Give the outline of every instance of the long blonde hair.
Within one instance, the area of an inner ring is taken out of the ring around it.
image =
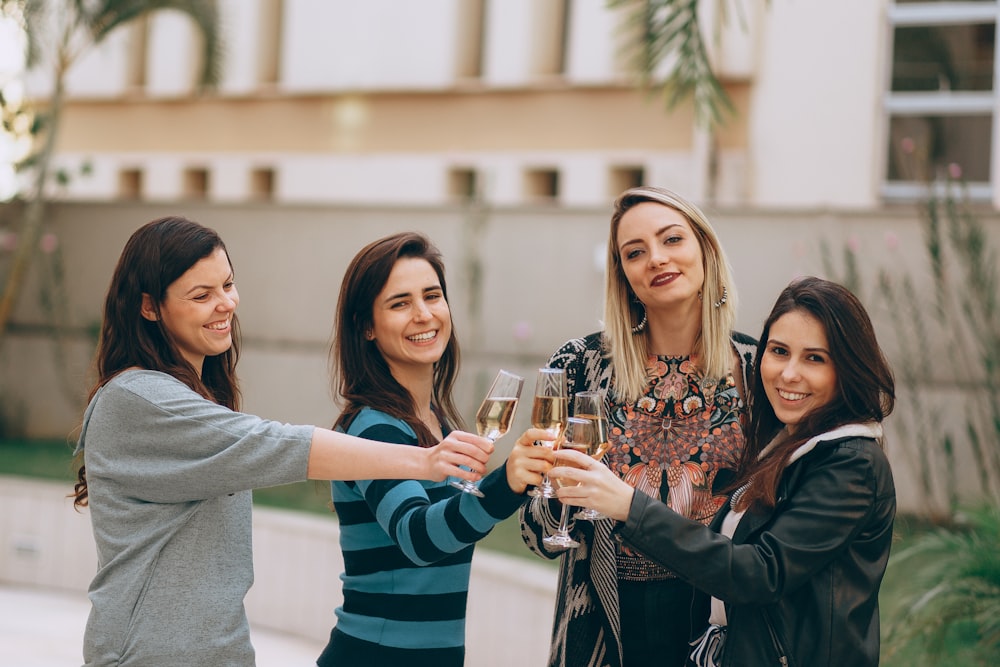
[[[614,371],[615,393],[619,399],[633,402],[644,394],[648,385],[648,337],[644,331],[634,335],[633,328],[643,320],[644,307],[637,299],[625,276],[617,243],[617,234],[620,222],[625,213],[638,204],[648,202],[661,204],[679,212],[688,220],[700,245],[705,278],[702,290],[702,315],[701,330],[691,353],[704,377],[722,379],[732,370],[733,358],[730,339],[735,324],[737,296],[730,266],[716,234],[704,213],[694,205],[673,192],[657,187],[643,186],[626,190],[614,201],[609,233],[606,278],[606,293],[604,313],[605,334]],[[725,300],[718,308],[714,305],[722,300],[725,293]]]

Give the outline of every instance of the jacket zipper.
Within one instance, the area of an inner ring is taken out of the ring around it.
[[[766,625],[774,648],[777,654],[779,664],[783,667],[788,667],[789,663],[787,657],[776,632],[773,627],[768,612],[764,609],[763,616]]]

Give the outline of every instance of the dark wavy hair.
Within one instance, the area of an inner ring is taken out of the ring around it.
[[[416,258],[426,260],[437,274],[446,301],[448,297],[444,264],[440,252],[424,235],[414,232],[404,232],[385,237],[371,243],[358,252],[348,267],[341,285],[336,314],[334,338],[329,354],[334,395],[342,405],[342,411],[333,426],[346,429],[362,407],[371,407],[401,420],[413,427],[421,446],[433,446],[438,441],[416,416],[417,408],[410,392],[397,382],[374,342],[367,339],[366,332],[373,328],[373,309],[376,298],[384,287],[396,262],[403,258]],[[441,358],[435,365],[432,408],[449,426],[461,428],[463,423],[452,398],[452,392],[460,364],[459,344],[453,326],[451,337]]]
[[[239,324],[234,312],[232,319],[232,345],[225,353],[205,358],[201,374],[184,358],[159,317],[152,322],[141,315],[143,294],[150,294],[158,315],[168,287],[195,264],[220,249],[228,253],[222,240],[214,230],[182,217],[171,216],[151,221],[135,231],[125,245],[111,279],[106,298],[95,363],[97,379],[88,396],[93,399],[99,388],[124,370],[136,367],[170,374],[204,397],[234,410],[240,409],[241,396],[235,371],[239,355]],[[86,506],[88,493],[85,466],[80,464],[73,495],[75,507]]]
[[[774,507],[778,483],[789,458],[799,446],[813,437],[850,423],[881,422],[892,412],[895,400],[894,378],[887,360],[877,341],[876,334],[865,308],[853,293],[837,283],[814,277],[805,277],[792,282],[782,291],[765,323],[759,340],[751,390],[749,394],[749,423],[746,446],[742,453],[736,486],[754,480],[739,502],[742,508],[753,506]],[[806,313],[819,321],[825,332],[836,377],[836,390],[830,402],[808,414],[796,426],[794,434],[782,442],[763,460],[759,460],[759,454],[785,426],[778,418],[765,393],[759,367],[767,349],[771,326],[784,315],[796,311]]]

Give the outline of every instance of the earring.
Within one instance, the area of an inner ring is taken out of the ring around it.
[[[644,305],[639,302],[643,309],[642,317],[640,322],[631,328],[632,335],[636,335],[642,332],[646,327],[648,321],[646,309]]]
[[[728,290],[726,286],[723,286],[722,296],[719,300],[713,303],[714,308],[719,308],[723,305],[728,301]]]
[[[371,341],[374,339],[374,332],[370,329],[365,332],[365,336],[366,340]]]

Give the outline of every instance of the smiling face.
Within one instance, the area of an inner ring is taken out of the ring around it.
[[[240,299],[234,283],[232,268],[225,250],[219,247],[213,253],[197,262],[176,280],[167,287],[165,297],[157,313],[153,299],[149,294],[143,294],[142,316],[151,321],[161,320],[183,358],[191,364],[200,375],[205,357],[218,355],[227,351],[232,346],[232,318]]]
[[[452,334],[452,324],[450,310],[437,274],[429,261],[420,258],[404,257],[395,262],[385,285],[376,297],[372,307],[372,328],[367,338],[374,341],[396,380],[405,386],[404,377],[425,374],[432,375],[434,366],[444,354]]]
[[[629,209],[621,218],[617,231],[616,238],[620,262],[627,281],[638,299],[649,309],[672,307],[697,300],[705,279],[701,246],[695,233],[686,217],[675,209],[653,202],[642,202]]]
[[[802,310],[793,310],[783,315],[774,322],[770,329],[764,353],[760,361],[760,376],[766,395],[778,419],[787,426],[790,433],[810,413],[828,404],[835,398],[837,390],[837,376],[830,352],[826,333],[820,321],[812,315]]]

